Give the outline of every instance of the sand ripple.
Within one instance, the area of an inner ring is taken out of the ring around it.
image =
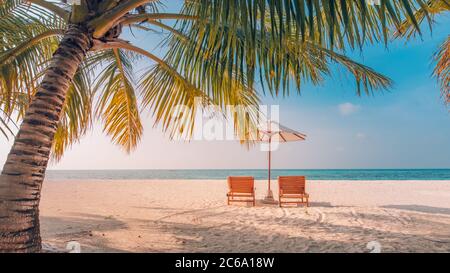
[[[450,191],[450,183],[444,182],[425,183],[373,182],[325,182],[312,187],[313,202],[309,208],[300,207],[284,208],[257,203],[256,207],[241,205],[226,206],[225,197],[226,186],[224,182],[177,181],[143,182],[50,182],[44,190],[41,221],[44,241],[63,250],[68,241],[80,242],[82,252],[302,252],[369,252],[368,243],[375,242],[380,244],[382,252],[450,252],[450,201],[438,193]],[[259,193],[263,193],[261,182]]]

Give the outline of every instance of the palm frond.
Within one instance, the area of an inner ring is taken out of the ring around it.
[[[235,131],[241,140],[248,140],[249,132],[256,128],[258,117],[258,105],[259,101],[257,93],[252,89],[247,86],[241,85],[241,82],[233,79],[228,79],[229,83],[231,87],[229,92],[217,93],[211,92],[211,88],[202,85],[203,89],[199,89],[183,77],[169,69],[163,65],[156,65],[147,70],[142,77],[141,86],[143,101],[143,107],[149,107],[152,111],[155,121],[155,126],[161,124],[164,131],[168,132],[171,138],[191,139],[194,133],[196,117],[198,115],[202,116],[202,111],[206,109],[211,111],[210,115],[228,122],[233,122]],[[228,109],[230,112],[232,120],[226,120]],[[234,109],[229,109],[228,106],[234,106]]]
[[[128,152],[135,148],[142,135],[143,129],[141,122],[138,106],[137,98],[133,82],[132,60],[133,56],[124,52],[119,49],[113,49],[104,53],[109,55],[109,63],[99,75],[95,89],[99,92],[99,100],[96,110],[97,116],[102,118],[104,125],[104,131],[112,138],[113,142],[121,146]]]
[[[65,22],[48,12],[38,7],[29,4],[24,1],[7,1],[0,5],[0,12],[3,16],[0,17],[0,56],[0,94],[2,98],[0,105],[5,112],[10,114],[16,110],[19,112],[19,119],[23,113],[27,103],[16,103],[19,101],[24,102],[24,95],[29,102],[36,89],[40,78],[46,66],[59,42],[58,35],[62,34],[65,28]]]
[[[281,88],[286,93],[293,79],[299,88],[300,77],[309,78],[314,84],[321,80],[320,72],[327,72],[320,60],[299,59],[306,53],[294,49],[306,42],[331,50],[339,49],[343,51],[346,47],[360,47],[366,43],[388,39],[387,32],[394,28],[399,28],[403,17],[415,22],[414,13],[419,7],[418,1],[381,1],[381,6],[371,6],[365,1],[314,1],[310,0],[290,1],[243,1],[239,0],[221,1],[198,0],[186,2],[182,14],[196,16],[204,20],[179,20],[178,30],[186,37],[195,37],[195,41],[187,43],[174,34],[168,44],[170,49],[166,59],[174,67],[186,74],[186,78],[197,80],[196,84],[202,83],[208,77],[215,77],[215,89],[221,92],[228,86],[223,85],[225,77],[231,78],[236,77],[240,79],[246,78],[251,87],[258,73],[271,93],[278,94]],[[375,81],[366,81],[366,91],[374,87],[384,87],[385,85],[370,86]]]
[[[136,53],[149,59],[156,62],[156,66],[152,66],[143,73],[138,87],[141,92],[144,108],[148,107],[152,109],[155,120],[155,126],[162,123],[163,130],[170,133],[170,136],[179,138],[188,139],[192,136],[195,115],[197,111],[207,107],[210,111],[213,107],[212,114],[216,117],[225,117],[225,109],[229,105],[240,106],[238,111],[233,111],[234,117],[228,117],[235,119],[236,132],[240,132],[243,139],[248,133],[242,133],[253,124],[256,128],[257,106],[258,98],[255,91],[234,78],[230,80],[232,88],[232,92],[223,92],[211,93],[211,88],[205,85],[203,90],[199,89],[189,80],[182,75],[173,67],[163,60],[143,49],[124,42],[110,42],[102,49],[120,49]],[[244,113],[241,108],[246,108],[245,116],[238,116]]]
[[[389,27],[398,28],[405,17],[418,29],[418,25],[413,13],[422,6],[422,0],[409,0],[395,1],[381,0],[379,5],[372,5],[367,0],[344,1],[314,0],[281,1],[269,0],[231,0],[227,1],[215,0],[194,0],[185,2],[183,13],[194,15],[207,19],[185,24],[190,25],[209,23],[216,27],[211,32],[219,38],[222,33],[220,27],[225,25],[231,29],[239,27],[249,34],[253,33],[257,30],[265,30],[270,29],[274,42],[281,42],[284,36],[295,35],[300,38],[307,38],[328,47],[332,47],[338,43],[342,46],[344,41],[350,45],[357,45],[361,46],[372,39],[382,39],[384,32],[389,31]],[[254,43],[258,37],[254,36],[248,39],[250,43]]]
[[[327,66],[331,65],[328,61],[334,62],[344,67],[347,71],[351,73],[354,78],[356,82],[357,91],[357,95],[361,95],[363,90],[368,96],[375,90],[383,90],[388,88],[393,84],[392,80],[368,67],[360,63],[356,62],[344,55],[340,54],[336,52],[316,45],[310,44],[305,44],[309,51],[313,52],[318,51],[314,54],[318,54],[318,58],[325,60]]]
[[[425,20],[427,21],[430,27],[434,21],[434,17],[439,14],[443,13],[450,10],[450,0],[429,0],[424,2],[419,2],[421,3],[420,8],[414,13],[414,17],[415,17],[418,24],[420,24]],[[405,37],[409,39],[417,35],[417,29],[410,19],[405,19],[402,23],[400,27],[395,34],[395,37]]]
[[[391,85],[391,81],[387,78],[363,65],[359,64],[332,50],[308,40],[299,41],[293,36],[284,36],[281,47],[272,47],[271,43],[272,37],[270,31],[261,32],[257,30],[253,35],[259,37],[251,48],[247,48],[246,41],[249,34],[246,34],[244,29],[238,28],[232,29],[225,27],[221,31],[226,40],[222,39],[212,51],[203,40],[192,40],[186,35],[174,31],[168,42],[170,49],[164,59],[182,73],[201,90],[210,90],[217,96],[222,93],[226,93],[230,85],[225,78],[233,78],[239,80],[245,79],[249,86],[253,86],[256,75],[260,75],[261,79],[260,83],[263,87],[267,86],[270,92],[275,95],[288,95],[292,81],[299,93],[303,82],[321,83],[326,75],[330,74],[330,60],[342,65],[354,76],[357,82],[357,92],[360,96],[363,87],[366,94],[371,94],[373,90],[386,89]],[[201,34],[197,33],[193,36],[201,35],[207,40],[211,38],[208,34],[213,27],[208,24],[204,24]]]
[[[9,137],[10,136],[15,134],[11,128],[11,124],[17,128],[17,127],[16,123],[12,120],[10,115],[2,110],[0,108],[0,132],[8,141]]]
[[[436,61],[436,65],[433,72],[433,76],[437,79],[440,84],[441,88],[441,95],[445,102],[448,106],[450,103],[450,36],[448,36],[446,40],[435,54],[434,59]]]

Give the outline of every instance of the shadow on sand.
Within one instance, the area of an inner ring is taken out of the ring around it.
[[[270,214],[262,214],[236,220],[236,211],[218,211],[213,208],[207,208],[191,211],[181,211],[156,220],[141,218],[125,218],[120,220],[113,216],[105,216],[93,214],[69,214],[65,217],[41,217],[44,241],[54,244],[61,248],[65,248],[65,243],[74,240],[80,242],[83,252],[126,252],[117,241],[125,239],[116,236],[133,232],[140,232],[145,238],[140,246],[138,241],[134,243],[140,247],[130,250],[144,252],[165,252],[169,251],[186,252],[341,252],[369,252],[366,246],[370,241],[378,241],[382,246],[382,252],[421,252],[426,251],[437,252],[450,251],[450,242],[437,238],[443,234],[436,234],[436,240],[431,240],[422,234],[408,234],[400,231],[364,225],[346,225],[329,222],[322,222],[310,219],[274,217]],[[405,209],[414,211],[450,214],[450,211],[443,211],[438,208],[434,208],[419,206],[388,206],[388,208]],[[168,247],[162,246],[159,236],[170,238]],[[329,207],[330,203],[314,203],[314,207]],[[219,222],[213,221],[218,215],[224,219]],[[181,220],[177,218],[184,214],[191,214]],[[393,221],[390,217],[378,221]],[[133,223],[132,228],[126,223]],[[363,219],[370,216],[361,215]],[[193,219],[200,219],[196,223]]]
[[[64,251],[67,242],[74,241],[81,243],[81,252],[127,252],[123,250],[111,247],[111,241],[105,237],[105,233],[117,230],[127,229],[127,225],[125,222],[118,220],[113,216],[106,216],[91,214],[80,214],[70,214],[66,217],[51,217],[41,216],[41,231],[44,242],[49,243]]]
[[[383,208],[397,209],[402,210],[425,213],[432,214],[441,214],[450,215],[450,208],[435,207],[419,205],[386,205],[388,206],[383,206]]]

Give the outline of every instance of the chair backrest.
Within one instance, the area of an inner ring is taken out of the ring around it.
[[[279,187],[280,191],[282,190],[283,194],[305,194],[306,180],[305,176],[280,176],[278,179]]]
[[[240,193],[253,193],[254,189],[254,177],[233,177],[229,176],[227,180],[228,181],[228,185],[231,192]]]

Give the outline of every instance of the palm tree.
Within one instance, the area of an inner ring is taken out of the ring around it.
[[[41,250],[41,240],[39,230],[39,205],[41,189],[50,155],[60,158],[64,149],[80,138],[91,126],[93,118],[102,118],[104,129],[114,142],[131,151],[142,136],[141,109],[151,109],[156,122],[173,136],[177,134],[190,135],[193,131],[195,111],[185,113],[176,109],[178,104],[197,109],[209,103],[223,110],[226,105],[255,106],[258,102],[258,95],[253,88],[258,77],[264,89],[274,95],[289,95],[291,85],[299,92],[303,82],[310,81],[316,84],[331,73],[330,64],[339,63],[356,78],[357,94],[387,88],[391,83],[389,79],[343,55],[345,48],[359,48],[368,43],[386,40],[392,27],[399,29],[402,20],[407,18],[417,27],[417,22],[413,15],[423,4],[421,0],[383,1],[377,7],[365,1],[298,0],[294,1],[263,0],[199,0],[185,1],[179,13],[161,13],[162,2],[154,0],[80,0],[78,4],[41,0],[2,0],[0,6],[0,59],[0,92],[3,98],[1,106],[8,115],[15,113],[22,122],[0,176],[0,251],[13,252],[32,252]],[[164,40],[168,50],[163,59],[120,38],[124,29],[132,29],[141,34],[156,28],[164,30],[169,34]],[[238,111],[233,116],[237,133],[246,141],[255,114]],[[134,81],[133,65],[144,57],[155,63]],[[201,103],[196,103],[199,96]]]
[[[450,33],[446,39],[435,53],[433,59],[436,64],[432,75],[437,79],[440,84],[441,94],[445,104],[450,105]],[[450,0],[429,0],[425,5],[415,12],[416,21],[420,23],[427,18],[429,23],[433,23],[434,16],[450,11]],[[406,36],[407,39],[411,39],[417,33],[417,29],[412,25],[410,21],[406,20],[402,25],[397,34],[398,37]]]

